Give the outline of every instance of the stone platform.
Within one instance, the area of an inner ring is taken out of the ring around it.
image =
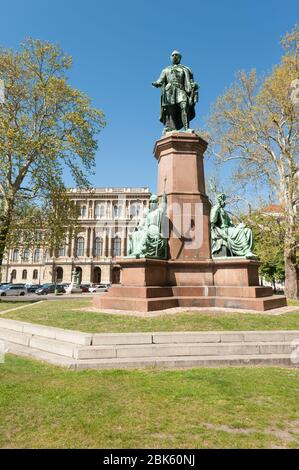
[[[168,368],[211,367],[249,365],[263,365],[267,366],[282,365],[293,367],[298,367],[298,362],[293,357],[296,345],[291,342],[299,339],[299,331],[244,331],[192,332],[167,332],[91,334],[6,319],[0,319],[0,340],[4,340],[7,348],[7,352],[75,370],[90,369],[106,369],[145,368],[149,367]]]
[[[191,261],[169,261],[149,259],[119,259],[118,263],[122,267],[121,276],[122,285],[112,285],[106,293],[94,298],[92,305],[100,310],[111,309],[147,312],[178,307],[218,307],[233,308],[263,311],[283,307],[287,305],[285,296],[273,296],[273,291],[271,287],[262,287],[258,285],[258,268],[260,263],[256,260],[234,259]]]

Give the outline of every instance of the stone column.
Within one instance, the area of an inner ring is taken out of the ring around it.
[[[112,257],[112,243],[111,230],[108,230],[108,257]]]
[[[107,256],[107,233],[106,229],[104,229],[103,234],[103,257],[106,258]]]
[[[85,256],[88,257],[90,256],[90,234],[91,230],[90,228],[86,228],[86,241],[85,252]]]
[[[95,230],[97,229],[93,228],[91,232],[91,248],[90,257],[94,257],[95,255],[95,242],[96,234]]]

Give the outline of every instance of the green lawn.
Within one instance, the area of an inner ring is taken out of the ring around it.
[[[91,371],[73,372],[7,354],[5,364],[0,364],[0,448],[61,448],[119,448],[199,448],[232,447],[237,448],[294,447],[299,448],[299,412],[298,405],[299,383],[299,371],[285,368],[249,368],[200,369],[169,371],[154,370],[140,371]]]
[[[158,317],[141,318],[124,315],[113,315],[84,311],[80,309],[90,306],[92,301],[88,299],[59,300],[46,301],[41,304],[35,304],[23,310],[19,310],[4,314],[0,318],[6,318],[77,330],[88,332],[136,332],[159,331],[197,331],[220,330],[254,330],[259,329],[263,330],[282,329],[299,329],[299,301],[298,303],[298,312],[274,316],[259,314],[229,313],[211,313],[197,312],[179,313],[171,315],[162,315]]]
[[[0,303],[0,312],[6,310],[22,306],[22,305],[26,305],[28,304],[28,300],[27,302],[17,301],[5,301],[1,300]]]

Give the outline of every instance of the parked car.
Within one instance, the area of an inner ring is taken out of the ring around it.
[[[100,292],[104,292],[108,291],[108,287],[106,285],[96,284],[92,284],[89,288],[89,292],[96,293]]]
[[[29,293],[35,293],[37,289],[38,289],[42,286],[39,284],[33,284],[31,285],[26,285],[27,291]]]
[[[9,284],[9,285],[0,286],[0,295],[1,297],[6,296],[25,296],[27,293],[27,289],[24,287],[23,287],[16,285]]]
[[[55,293],[55,286],[58,293],[65,293],[65,289],[64,287],[60,285],[50,284],[45,284],[36,290],[36,294],[39,295],[45,295]]]
[[[84,293],[91,292],[89,290],[91,286],[91,284],[81,284],[80,287],[82,289],[82,293]]]

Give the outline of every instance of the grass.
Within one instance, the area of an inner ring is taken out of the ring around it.
[[[299,413],[298,409],[299,371],[283,368],[250,368],[200,369],[169,371],[154,370],[140,371],[91,371],[73,372],[30,360],[7,355],[5,363],[0,365],[0,448],[211,448],[238,448],[299,447]]]
[[[33,304],[25,309],[17,310],[1,315],[1,318],[9,318],[29,322],[94,333],[99,332],[139,332],[162,331],[189,331],[230,330],[252,330],[299,329],[299,301],[297,301],[298,312],[273,316],[262,314],[228,313],[216,313],[192,312],[163,315],[156,317],[141,318],[124,315],[112,315],[81,310],[82,308],[90,306],[92,301],[88,299],[74,299],[72,300],[60,300],[46,301],[41,304]]]

